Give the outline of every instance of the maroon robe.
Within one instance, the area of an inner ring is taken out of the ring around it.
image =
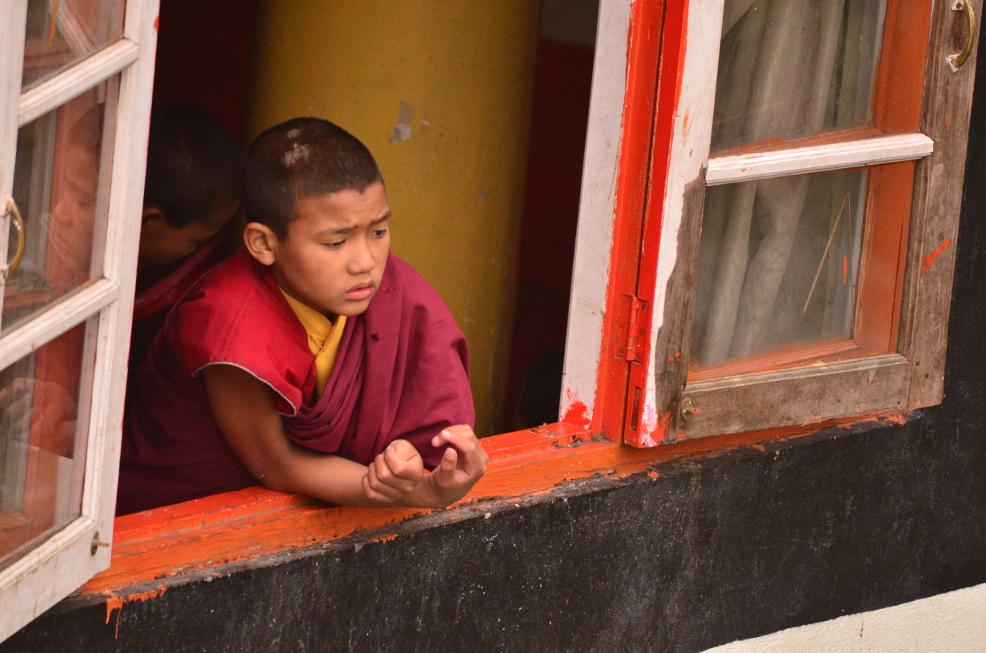
[[[134,377],[154,337],[162,328],[169,310],[206,271],[226,258],[229,253],[231,229],[228,225],[199,247],[194,253],[175,264],[159,269],[146,270],[138,272],[137,289],[134,303],[129,364],[130,376]]]
[[[321,452],[335,454],[366,464],[396,438],[408,439],[420,452],[428,469],[438,465],[444,448],[433,448],[429,440],[445,426],[475,421],[467,371],[467,352],[464,337],[435,290],[407,264],[391,255],[376,293],[364,314],[348,318],[338,353],[324,392],[315,398],[316,369],[305,330],[287,303],[269,271],[243,250],[215,268],[190,290],[170,314],[164,328],[152,344],[127,401],[117,511],[121,514],[257,484],[220,432],[211,413],[200,371],[210,364],[228,364],[242,368],[274,391],[276,409],[284,415],[285,434],[296,444]]]

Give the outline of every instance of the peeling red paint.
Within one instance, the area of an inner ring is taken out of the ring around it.
[[[106,605],[106,614],[105,623],[108,625],[115,610],[116,616],[114,630],[114,638],[118,640],[119,632],[119,620],[124,604],[139,601],[141,602],[156,598],[164,594],[167,590],[166,586],[162,585],[155,589],[143,592],[132,593],[126,596],[111,596],[107,598]]]
[[[656,479],[660,477],[660,473],[657,472],[652,470],[652,471],[647,472],[647,476],[652,479]]]
[[[370,538],[370,542],[382,543],[389,542],[397,539],[398,535],[395,533],[389,533]]]
[[[847,257],[844,253],[842,260],[842,284],[845,285],[848,283],[848,262]]]
[[[644,416],[638,432],[627,431],[625,440],[627,444],[638,448],[655,447],[668,438],[671,416],[671,412],[662,412],[656,415],[652,404],[645,404]]]
[[[940,255],[950,247],[952,243],[952,239],[945,239],[941,244],[923,258],[921,269],[921,273],[925,273],[930,270]]]
[[[562,421],[566,423],[575,425],[584,428],[589,426],[591,420],[588,415],[588,411],[587,406],[582,402],[576,399],[570,406],[563,416]]]
[[[156,33],[159,29],[159,16],[158,16],[154,18],[153,29],[154,29]]]

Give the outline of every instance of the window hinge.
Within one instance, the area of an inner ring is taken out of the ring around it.
[[[618,324],[621,330],[618,342],[621,343],[617,350],[617,358],[632,362],[640,361],[642,357],[643,344],[645,336],[643,315],[648,303],[635,295],[623,295],[621,298]]]

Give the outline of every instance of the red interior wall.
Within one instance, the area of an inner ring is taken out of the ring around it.
[[[532,426],[519,411],[525,376],[537,396],[533,403],[543,405],[547,414],[556,413],[560,383],[560,361],[565,339],[592,71],[593,48],[542,38],[539,45],[526,184],[525,210],[522,224],[517,296],[507,406],[514,408],[514,414],[506,416],[508,424],[516,428]],[[530,366],[544,355],[541,361],[533,371]]]
[[[161,0],[154,92],[154,101],[182,100],[195,102],[209,110],[234,138],[242,142],[244,138],[245,116],[249,77],[254,3],[249,1],[231,2],[203,2],[199,0]]]

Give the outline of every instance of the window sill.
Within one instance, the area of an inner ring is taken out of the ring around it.
[[[111,566],[79,589],[72,598],[86,602],[107,599],[108,610],[123,601],[143,600],[157,596],[172,585],[229,573],[232,567],[273,565],[301,549],[330,546],[357,535],[361,542],[387,542],[401,535],[400,526],[409,520],[418,520],[422,529],[517,508],[544,500],[552,489],[563,484],[601,477],[617,479],[644,472],[655,480],[660,474],[648,468],[683,458],[711,455],[744,446],[757,446],[766,441],[807,435],[826,427],[874,418],[858,418],[807,426],[691,440],[648,449],[634,449],[600,437],[592,438],[585,430],[563,422],[491,437],[483,441],[491,460],[486,475],[465,499],[445,510],[413,509],[371,509],[328,505],[309,498],[253,487],[116,518]]]

